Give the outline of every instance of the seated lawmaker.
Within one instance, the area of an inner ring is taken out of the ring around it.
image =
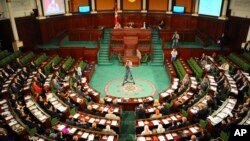
[[[15,72],[15,70],[8,64],[5,70],[6,70],[6,72],[10,75],[14,74]]]
[[[156,113],[152,115],[151,118],[158,118],[162,117],[162,115],[158,109],[156,109],[155,112]]]
[[[159,124],[156,130],[156,133],[164,133],[165,131],[165,129],[162,124]]]
[[[96,123],[94,122],[93,122],[91,127],[88,129],[95,131],[101,132],[103,130],[99,128],[98,128]]]
[[[39,85],[38,86],[34,80],[32,83],[32,87],[35,92],[39,93],[39,94],[43,92],[43,90]]]
[[[13,64],[15,70],[21,69],[23,65],[21,64],[23,63],[21,63],[19,58],[16,58],[16,60]]]
[[[53,87],[57,90],[56,91],[60,92],[65,90],[64,89],[57,81],[57,79],[53,79],[52,82]]]
[[[190,124],[186,117],[182,117],[182,121],[178,126],[178,128],[183,127],[190,125]]]
[[[142,104],[140,104],[138,108],[137,108],[135,112],[136,114],[136,118],[139,119],[146,118],[145,114],[146,112]]]
[[[149,128],[147,124],[146,126],[145,124],[144,129],[141,134],[142,135],[147,135],[152,134],[152,132]]]
[[[166,105],[168,104],[164,103],[163,102],[163,106],[160,110],[160,112],[163,116],[168,115],[171,113],[171,108]]]
[[[228,62],[224,62],[219,68],[219,69],[224,70],[225,73],[228,73],[229,71],[229,66]]]
[[[109,109],[108,113],[104,116],[106,117],[104,118],[116,120],[120,120],[120,117],[115,115],[113,112],[113,109]]]
[[[114,130],[110,128],[110,125],[107,125],[105,129],[102,130],[102,132],[110,134],[116,134],[116,132]]]

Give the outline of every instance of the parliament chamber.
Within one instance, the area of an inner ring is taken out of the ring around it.
[[[233,135],[236,127],[250,127],[250,25],[248,3],[244,3],[240,0],[218,0],[220,7],[218,15],[202,14],[202,0],[53,0],[60,8],[58,13],[46,11],[49,1],[44,0],[6,1],[0,2],[0,135],[0,140],[7,141],[79,141],[167,141],[171,140],[190,141],[207,141],[214,140],[218,141],[237,140]],[[174,33],[178,33],[178,45],[174,46]],[[173,49],[177,50],[177,57],[173,59]],[[182,13],[175,10],[179,7],[185,8]],[[82,12],[80,7],[88,7],[88,11]],[[132,65],[126,68],[127,61],[131,61]],[[130,77],[128,70],[132,73]]]

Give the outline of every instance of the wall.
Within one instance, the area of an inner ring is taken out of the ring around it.
[[[231,10],[231,16],[240,17],[246,18],[250,18],[250,1],[248,0],[231,0],[230,3],[230,7],[229,7]]]
[[[36,9],[36,3],[35,1],[37,0],[12,0],[11,5],[12,5],[13,13],[14,17],[20,17],[29,16],[33,13],[33,9]],[[4,12],[4,17],[7,18],[9,17],[6,1],[7,0],[1,0],[0,3],[1,7],[0,5],[0,13],[3,12]]]
[[[157,11],[167,11],[168,4],[168,0],[148,0],[148,10]]]
[[[71,2],[69,2],[69,7],[71,12],[76,13],[74,12],[79,12],[78,7],[79,9],[79,6],[91,5],[89,2],[89,0],[71,0]]]
[[[97,11],[108,10],[114,10],[115,6],[115,0],[96,0],[96,9]]]
[[[141,7],[142,5],[142,1],[140,0],[136,0],[133,2],[129,2],[129,0],[122,0],[122,10],[141,10],[142,8]]]
[[[185,8],[185,12],[187,13],[191,13],[192,11],[192,0],[176,0],[176,5],[180,6],[184,6]]]

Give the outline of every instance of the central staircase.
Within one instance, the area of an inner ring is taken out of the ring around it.
[[[104,28],[103,37],[100,43],[100,47],[98,55],[98,65],[112,65],[113,63],[109,61],[109,57],[108,59],[109,53],[108,55],[110,40],[110,33],[111,29],[109,28]]]
[[[150,64],[150,65],[155,66],[163,66],[164,62],[164,54],[163,52],[161,43],[162,43],[161,39],[159,35],[159,29],[157,28],[152,28],[152,38],[153,54],[153,60]]]

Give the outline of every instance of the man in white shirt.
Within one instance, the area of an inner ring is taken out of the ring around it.
[[[178,53],[174,48],[171,52],[171,62],[176,61],[176,60]]]
[[[177,31],[175,31],[172,37],[172,42],[173,40],[172,47],[172,48],[177,47],[179,42],[180,37]]]

